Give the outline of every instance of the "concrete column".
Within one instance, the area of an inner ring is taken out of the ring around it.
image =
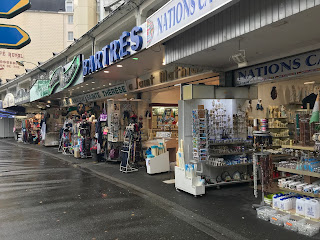
[[[143,11],[140,11],[140,7],[137,7],[135,10],[136,26],[140,26],[141,25],[145,22],[146,22],[146,15],[141,12]]]

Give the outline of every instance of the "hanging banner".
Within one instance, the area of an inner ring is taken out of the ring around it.
[[[176,35],[187,27],[190,27],[197,24],[201,19],[207,16],[212,16],[216,14],[224,9],[239,1],[237,0],[171,0],[148,18],[147,19],[147,48],[151,47],[157,43],[167,39],[171,36]]]
[[[285,58],[245,68],[234,71],[234,82],[235,86],[241,86],[259,83],[288,77],[320,71],[320,50],[310,52],[306,53]]]
[[[15,105],[14,96],[12,93],[7,93],[3,101],[3,108],[6,108],[11,107]]]
[[[128,91],[125,84],[121,84],[116,86],[103,89],[86,94],[71,98],[65,99],[61,102],[61,106],[64,107],[69,106],[76,105],[80,103],[85,103],[99,100],[115,96],[115,95],[124,94],[128,92]]]

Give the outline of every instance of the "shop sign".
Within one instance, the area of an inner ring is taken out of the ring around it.
[[[306,53],[289,57],[274,61],[245,68],[234,71],[234,81],[236,86],[242,86],[247,85],[280,79],[294,76],[304,74],[320,71],[320,50],[310,52]]]
[[[35,84],[34,84],[30,90],[30,100],[31,102],[39,99],[49,95],[50,90],[49,88],[50,84],[50,80],[37,80]]]
[[[73,84],[78,84],[83,82],[83,78],[81,73],[82,61],[82,55],[78,55],[69,63],[64,66],[59,66],[54,70],[50,71],[49,76],[49,80],[40,79],[35,81],[35,84],[31,87],[30,92],[31,97],[30,98],[31,101],[34,101],[43,97],[48,96],[54,93],[59,92],[67,88]]]
[[[77,76],[80,71],[81,68],[83,55],[79,55],[75,57],[74,57],[73,61],[64,66],[64,72],[61,78],[60,79],[60,87],[61,89],[65,89],[67,88],[73,83]]]
[[[107,98],[112,97],[119,94],[124,94],[128,92],[128,91],[125,84],[121,84],[113,87],[103,89],[86,94],[79,96],[66,99],[63,100],[61,104],[62,107],[70,106],[72,105],[76,105],[80,103],[85,103],[99,100]]]
[[[83,75],[85,76],[95,72],[115,63],[122,59],[134,54],[142,49],[146,47],[145,44],[146,35],[145,32],[146,24],[139,26],[135,26],[130,32],[124,31],[119,39],[113,41],[109,44],[102,48],[102,50],[97,52],[92,56],[88,59],[83,60]]]
[[[3,101],[3,108],[7,108],[15,105],[14,96],[12,93],[7,93]]]
[[[52,72],[50,72],[50,77],[49,90],[48,95],[51,95],[56,87],[60,82],[60,79],[63,78],[63,70],[62,66],[60,66]]]
[[[229,6],[239,1],[237,0],[171,0],[147,19],[147,48],[148,48],[161,41],[164,40],[185,28],[189,26],[194,25],[202,18],[206,16],[216,14]]]
[[[200,68],[194,68],[176,67],[172,67],[164,70],[154,72],[148,75],[145,75],[141,77],[127,81],[126,83],[128,87],[129,91],[132,91],[145,88],[148,87],[162,84],[168,82],[185,78],[186,77],[205,72],[204,71],[204,69]]]
[[[15,97],[15,105],[18,105],[29,102],[30,100],[30,92],[29,92],[25,89],[22,88],[18,90]]]

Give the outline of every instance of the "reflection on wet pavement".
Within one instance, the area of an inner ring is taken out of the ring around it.
[[[140,239],[212,239],[208,235],[189,225],[141,197],[132,193],[129,189],[123,189],[108,182],[69,166],[45,154],[1,143],[0,148],[0,239],[12,240],[29,239],[78,239]]]

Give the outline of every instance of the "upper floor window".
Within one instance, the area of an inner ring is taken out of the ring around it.
[[[73,32],[71,31],[69,32],[68,33],[68,41],[74,41]]]
[[[73,15],[68,15],[68,24],[73,24]]]
[[[66,12],[73,12],[73,0],[66,0],[65,4]]]

